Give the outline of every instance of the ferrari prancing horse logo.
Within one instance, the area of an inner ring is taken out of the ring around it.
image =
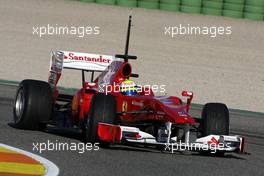
[[[128,105],[127,101],[123,101],[122,108],[122,112],[127,112],[128,106]]]

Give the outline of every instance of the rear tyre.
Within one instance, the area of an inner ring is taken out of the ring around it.
[[[202,111],[202,117],[203,121],[202,128],[202,136],[205,136],[213,134],[218,135],[228,135],[229,133],[229,112],[227,107],[225,104],[217,103],[208,103],[207,105],[206,103]]]
[[[100,93],[93,95],[93,97],[91,103],[90,111],[87,118],[84,133],[85,131],[85,141],[93,144],[97,142],[100,142],[101,147],[102,146],[108,146],[111,142],[107,142],[99,141],[97,132],[98,130],[98,123],[101,122],[105,123],[114,124],[115,123],[116,115],[116,102],[115,97],[111,95],[107,95]]]
[[[47,82],[35,80],[23,80],[19,85],[16,95],[15,99],[15,103],[13,109],[14,122],[13,126],[20,129],[31,130],[37,130],[42,129],[46,126],[43,124],[51,118],[51,117],[53,106],[53,100],[52,91],[49,84]]]

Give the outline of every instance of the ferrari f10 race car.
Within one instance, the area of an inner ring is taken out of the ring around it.
[[[193,93],[189,91],[183,91],[182,96],[187,98],[185,104],[180,97],[172,96],[155,96],[152,89],[147,87],[135,85],[131,78],[139,76],[136,74],[132,73],[132,67],[128,60],[137,58],[136,56],[128,55],[129,42],[131,25],[131,15],[129,17],[125,54],[112,56],[64,51],[58,51],[52,52],[49,76],[48,82],[36,80],[23,80],[19,85],[16,95],[14,106],[14,125],[16,128],[29,130],[41,130],[46,128],[51,125],[67,128],[79,129],[85,142],[93,143],[98,143],[105,147],[111,144],[137,145],[146,147],[150,146],[156,148],[173,152],[185,150],[198,152],[219,153],[232,152],[239,153],[243,153],[244,147],[244,138],[236,135],[229,135],[229,112],[227,106],[221,103],[208,103],[204,105],[200,118],[193,117],[189,114]],[[59,93],[58,82],[62,74],[62,69],[73,69],[80,70],[82,74],[82,87],[73,95]],[[89,72],[90,80],[85,79]]]

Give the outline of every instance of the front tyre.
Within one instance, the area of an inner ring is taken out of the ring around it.
[[[229,111],[226,105],[221,103],[208,103],[204,105],[202,112],[202,136],[213,135],[229,135]]]
[[[85,135],[85,141],[88,142],[95,144],[93,143],[99,142],[98,135],[98,123],[101,122],[110,124],[114,124],[115,123],[116,115],[117,115],[116,110],[116,102],[115,97],[111,95],[107,95],[100,93],[98,93],[93,96],[91,103],[90,111],[86,120],[86,123],[84,131]],[[107,146],[111,143],[109,142],[100,141],[100,145],[103,146]]]
[[[47,82],[35,80],[23,80],[19,85],[16,95],[13,110],[14,122],[13,126],[20,129],[31,130],[35,130],[42,129],[44,125],[42,124],[45,122],[49,120],[51,116],[53,107],[53,100],[52,91],[50,86]]]
[[[201,123],[202,129],[202,136],[215,135],[229,135],[229,111],[226,105],[221,103],[206,103],[202,111],[202,125]],[[205,152],[200,152],[203,154],[213,156],[224,156],[224,153],[226,152],[220,151],[215,152],[217,153]]]

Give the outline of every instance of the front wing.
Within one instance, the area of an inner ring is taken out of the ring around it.
[[[176,137],[173,137],[167,140],[160,141],[152,135],[148,133],[142,131],[141,132],[139,128],[126,126],[115,125],[104,123],[99,123],[98,128],[98,135],[100,140],[114,143],[125,144],[141,144],[155,146],[159,146],[164,147],[164,149],[171,152],[182,151],[189,151],[204,152],[217,153],[221,152],[222,153],[229,152],[240,153],[244,153],[244,137],[239,136],[235,135],[234,136],[224,135],[209,135],[204,137],[198,138],[193,142],[186,142],[178,141]]]

